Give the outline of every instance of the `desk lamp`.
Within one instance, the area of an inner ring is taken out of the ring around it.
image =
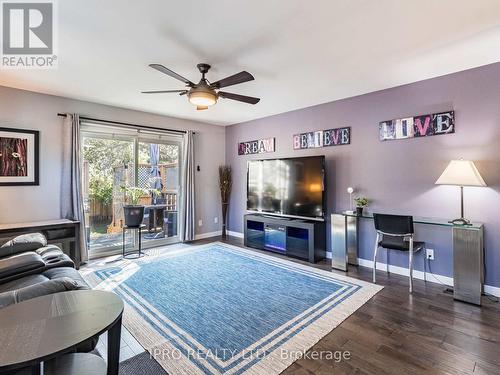
[[[487,186],[476,167],[473,161],[459,159],[461,160],[452,160],[435,183],[437,185],[451,185],[460,187],[461,197],[461,217],[450,221],[450,223],[457,225],[470,225],[470,221],[464,218],[463,190],[464,186]]]
[[[354,212],[353,209],[353,205],[352,207],[353,200],[352,195],[354,191],[355,190],[351,187],[348,187],[347,190],[348,195],[349,193],[350,199],[349,197],[350,201],[350,211],[348,212],[352,213]]]

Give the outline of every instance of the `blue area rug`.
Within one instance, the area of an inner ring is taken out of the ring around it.
[[[379,286],[296,263],[221,243],[208,245],[194,246],[175,251],[166,251],[165,255],[133,261],[123,260],[111,266],[90,270],[84,276],[97,289],[113,290],[126,301],[124,325],[163,367],[170,374],[278,374],[380,290]]]

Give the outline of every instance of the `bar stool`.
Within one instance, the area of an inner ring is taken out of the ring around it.
[[[425,249],[425,242],[418,242],[414,241],[414,228],[412,216],[377,214],[373,213],[374,223],[377,234],[373,260],[373,283],[376,283],[376,261],[378,249],[380,247],[387,249],[409,252],[409,292],[412,293],[413,287],[413,258],[415,253]],[[424,261],[424,282],[426,279],[426,266]]]
[[[143,255],[145,254],[141,253],[142,247],[141,234],[141,230],[145,228],[146,226],[145,224],[141,224],[138,226],[130,226],[124,225],[123,228],[123,237],[122,252],[122,256],[123,258],[132,259],[139,258]],[[138,240],[138,252],[135,250],[129,251],[127,252],[125,251],[126,247],[125,237],[127,229],[133,230],[137,230],[139,239]],[[130,255],[131,255],[135,254],[137,255],[133,258],[126,258]]]

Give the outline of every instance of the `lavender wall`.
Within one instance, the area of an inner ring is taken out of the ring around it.
[[[484,188],[465,188],[465,205],[466,217],[485,223],[486,261],[486,284],[500,287],[500,209],[500,84],[500,63],[487,66],[421,82],[303,109],[231,126],[226,129],[226,162],[232,166],[234,173],[234,187],[230,206],[229,227],[231,231],[242,232],[246,193],[246,164],[249,159],[315,155],[326,154],[328,193],[328,214],[350,208],[347,186],[353,186],[359,194],[374,200],[368,210],[443,218],[459,217],[459,188],[433,185],[451,159],[463,158],[474,160],[488,187]],[[394,141],[380,142],[378,138],[378,122],[384,120],[443,111],[455,109],[456,134]],[[435,249],[435,260],[431,262],[431,272],[452,277],[451,232],[449,228],[420,225],[416,227],[418,239],[426,241],[429,248]],[[352,126],[351,145],[332,147],[313,150],[292,150],[292,135],[301,132],[339,127]],[[237,156],[237,142],[276,136],[276,153],[257,156]],[[374,240],[373,223],[362,223],[360,258],[371,259]],[[389,263],[407,268],[406,254],[391,253]],[[418,259],[417,269],[422,269],[423,260],[423,256]]]

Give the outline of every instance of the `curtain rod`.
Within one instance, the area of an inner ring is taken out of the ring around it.
[[[99,122],[112,124],[115,125],[120,125],[128,127],[143,129],[161,131],[171,132],[184,134],[187,132],[183,130],[161,128],[149,126],[135,124],[115,121],[105,120],[93,118],[82,116],[80,116],[80,119],[83,120]],[[63,117],[67,117],[67,114],[63,113],[58,113],[57,116]],[[193,134],[197,134],[194,131]]]

